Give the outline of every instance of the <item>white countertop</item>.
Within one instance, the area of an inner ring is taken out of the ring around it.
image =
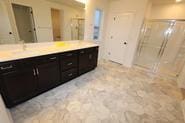
[[[53,42],[39,43],[35,43],[25,44],[27,49],[23,50],[23,45],[19,44],[11,45],[0,45],[0,62],[4,62],[16,60],[27,58],[28,58],[45,55],[51,54],[60,53],[68,51],[81,49],[86,48],[95,47],[99,45],[91,41],[61,41],[59,42]]]

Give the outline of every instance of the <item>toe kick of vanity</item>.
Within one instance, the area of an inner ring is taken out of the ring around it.
[[[26,101],[40,94],[58,86],[67,82],[79,76],[96,68],[97,67],[98,53],[98,46],[94,47],[65,52],[61,53],[57,53],[53,54],[34,57],[30,58],[26,58],[17,60],[9,61],[0,63],[0,91],[5,103],[8,108],[10,108],[21,103]]]

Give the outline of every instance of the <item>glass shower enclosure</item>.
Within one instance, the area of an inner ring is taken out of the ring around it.
[[[84,33],[85,23],[85,19],[83,18],[72,18],[71,21],[71,39],[74,40],[83,40],[84,38]]]
[[[181,20],[146,20],[144,23],[140,33],[139,44],[136,55],[134,64],[141,67],[152,70],[153,72],[158,73],[164,74],[172,76],[178,76],[182,69],[184,65],[185,59],[185,21]]]

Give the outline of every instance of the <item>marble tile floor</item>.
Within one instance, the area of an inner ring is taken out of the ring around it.
[[[11,113],[15,122],[16,123],[184,123],[182,111],[180,104],[182,97],[180,91],[177,87],[175,80],[157,77],[144,71],[135,68],[129,69],[117,64],[111,62],[105,61],[101,61],[98,66],[95,70],[84,75],[41,95],[15,107],[11,109]]]

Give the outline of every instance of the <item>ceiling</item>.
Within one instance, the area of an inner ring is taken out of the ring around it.
[[[62,4],[63,4],[75,7],[85,8],[85,4],[78,2],[74,0],[49,0],[47,1],[56,2]]]
[[[163,4],[172,3],[176,3],[176,0],[151,0],[153,4]],[[185,2],[185,0],[182,0],[182,2]]]

